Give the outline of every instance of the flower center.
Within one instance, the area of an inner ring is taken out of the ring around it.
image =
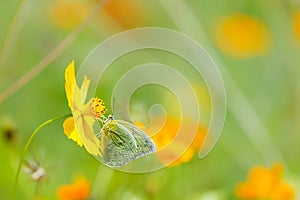
[[[91,106],[93,111],[93,113],[96,119],[99,119],[101,115],[102,115],[106,112],[106,108],[105,108],[103,100],[100,99],[96,97],[97,98],[93,98],[91,102]]]

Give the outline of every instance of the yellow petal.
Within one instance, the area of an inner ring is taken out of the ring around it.
[[[74,60],[73,60],[68,66],[65,71],[65,89],[69,107],[72,109],[80,109],[84,104],[85,97],[83,97],[81,92],[76,82]],[[87,92],[89,84],[89,81],[88,83],[84,83],[84,89],[86,90],[86,94]]]
[[[84,78],[81,86],[80,93],[81,91],[82,101],[84,102],[86,98],[88,90],[90,84],[90,80],[86,77],[88,76],[84,76]]]
[[[79,136],[77,131],[75,130],[74,119],[73,117],[70,117],[66,119],[63,124],[64,132],[66,136],[70,139],[71,139],[76,142],[79,146],[82,146],[82,142]]]
[[[76,83],[75,74],[74,59],[68,66],[65,71],[65,89],[68,102],[69,107],[72,108],[72,104],[73,98],[74,90]]]
[[[101,156],[100,147],[100,142],[98,138],[96,136],[94,132],[93,126],[95,122],[95,120],[93,117],[89,116],[81,115],[76,115],[75,113],[74,117],[76,120],[75,126],[81,140],[84,146],[89,153],[96,156]]]

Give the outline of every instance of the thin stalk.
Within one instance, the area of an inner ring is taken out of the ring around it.
[[[73,43],[76,38],[86,27],[106,2],[108,0],[102,0],[102,1],[98,3],[96,7],[92,10],[89,16],[73,31],[62,41],[47,55],[38,63],[30,70],[11,85],[6,89],[0,93],[0,104],[3,102],[24,86],[35,77],[38,75],[45,69],[57,58]]]
[[[99,168],[95,179],[93,184],[93,188],[91,193],[91,197],[97,199],[105,199],[105,198],[107,195],[109,188],[109,186],[113,177],[115,170],[106,166],[103,164],[101,164]]]
[[[0,68],[2,64],[4,59],[5,59],[6,54],[5,49],[6,48],[8,43],[12,40],[11,34],[13,30],[13,29],[17,23],[19,15],[20,12],[23,7],[24,1],[25,0],[19,0],[19,1],[16,8],[14,12],[7,31],[5,32],[4,39],[0,48]]]
[[[25,157],[25,156],[32,141],[40,129],[49,124],[55,121],[66,117],[71,116],[71,114],[67,114],[67,115],[60,116],[52,119],[50,119],[41,124],[39,127],[34,130],[27,142],[22,153],[18,166],[16,175],[13,190],[12,196],[13,198],[11,199],[15,199],[17,186],[18,181],[22,165],[24,161]]]

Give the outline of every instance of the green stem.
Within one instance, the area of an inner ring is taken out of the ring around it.
[[[20,173],[21,168],[24,161],[25,156],[28,149],[33,139],[36,135],[40,129],[49,124],[57,120],[67,117],[72,116],[71,114],[67,114],[67,115],[60,116],[52,119],[50,119],[41,124],[39,127],[34,130],[27,142],[22,153],[17,170],[17,171],[14,184],[12,196],[14,197],[11,199],[15,199],[17,186],[18,180]]]

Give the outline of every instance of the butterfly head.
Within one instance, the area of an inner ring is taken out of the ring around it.
[[[114,120],[114,116],[112,114],[107,116],[109,117],[106,119],[110,120]]]

